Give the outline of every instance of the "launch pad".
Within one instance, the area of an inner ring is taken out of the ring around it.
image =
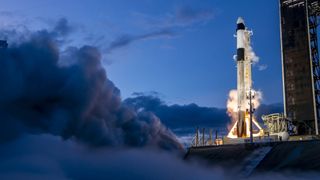
[[[318,155],[320,150],[320,140],[314,139],[313,140],[299,141],[283,141],[271,142],[251,143],[229,144],[221,146],[210,146],[190,147],[185,157],[186,160],[199,159],[199,158],[205,161],[209,166],[226,168],[230,171],[236,172],[240,177],[246,177],[259,172],[268,172],[291,171],[293,170],[306,172],[309,171],[320,171],[320,156]]]
[[[253,112],[259,102],[252,94],[258,93],[252,89],[251,66],[253,62],[252,51],[250,44],[250,37],[253,33],[247,29],[242,18],[238,18],[237,25],[237,54],[235,59],[237,63],[237,90],[230,91],[227,107],[228,113],[233,120],[227,136],[212,142],[223,142],[214,144],[205,144],[205,139],[202,140],[203,144],[196,144],[191,146],[186,155],[186,159],[191,159],[195,157],[201,157],[211,165],[222,167],[226,167],[229,171],[234,171],[245,177],[258,172],[275,172],[288,171],[299,172],[313,171],[318,172],[320,169],[320,158],[319,154],[320,148],[319,123],[320,115],[320,71],[318,45],[318,31],[320,12],[320,0],[279,0],[282,66],[284,105],[284,113],[277,113],[261,116],[265,126],[262,128],[259,124],[257,119],[253,116]]]
[[[270,114],[262,117],[265,127],[261,126],[253,113],[260,103],[259,94],[261,92],[253,90],[252,75],[252,65],[257,62],[257,58],[251,47],[251,41],[252,31],[247,28],[244,21],[240,16],[237,20],[236,33],[236,43],[237,51],[234,59],[237,65],[237,89],[230,91],[227,105],[228,113],[232,120],[226,137],[214,140],[211,139],[212,142],[220,142],[215,145],[225,144],[250,143],[256,142],[258,143],[269,142],[318,139],[318,128],[320,93],[319,63],[318,42],[318,28],[320,13],[320,0],[279,0],[281,40],[282,64],[283,77],[284,111],[283,113]],[[206,146],[204,139],[202,144]]]

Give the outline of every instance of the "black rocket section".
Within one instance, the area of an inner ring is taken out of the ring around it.
[[[245,49],[243,48],[238,48],[237,51],[237,61],[244,61],[244,55]]]
[[[244,47],[240,47],[242,48],[237,48],[237,61],[244,61],[244,59],[245,53],[244,55],[245,50]],[[241,30],[245,30],[245,26],[243,22],[239,22],[241,23],[237,23],[237,27],[236,31]]]

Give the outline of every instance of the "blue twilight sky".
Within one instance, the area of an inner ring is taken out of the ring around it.
[[[282,102],[282,88],[278,4],[278,0],[156,0],[69,0],[2,0],[0,8],[0,27],[10,29],[14,28],[19,31],[34,30],[48,27],[60,18],[66,18],[75,29],[69,38],[68,45],[79,46],[86,44],[98,46],[103,54],[103,61],[107,70],[107,75],[121,91],[123,98],[130,97],[133,92],[159,92],[162,98],[170,104],[185,104],[194,103],[203,106],[225,107],[227,96],[230,89],[236,88],[236,65],[233,59],[236,49],[236,41],[234,37],[237,17],[242,16],[249,28],[253,30],[252,45],[256,54],[260,57],[259,63],[254,66],[253,74],[254,88],[263,91],[263,104]],[[10,41],[11,37],[5,37]]]

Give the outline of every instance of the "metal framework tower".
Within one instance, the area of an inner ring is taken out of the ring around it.
[[[320,4],[319,0],[315,1],[312,1],[308,3],[308,15],[309,31],[310,51],[312,63],[313,80],[314,86],[315,111],[316,119],[315,123],[316,129],[316,134],[319,134],[318,129],[318,121],[320,118],[320,66],[319,55],[317,31],[318,24],[320,12]]]
[[[282,57],[283,80],[284,98],[284,105],[285,113],[298,128],[298,134],[318,134],[318,121],[320,118],[320,66],[318,48],[317,28],[319,23],[319,10],[320,0],[280,0],[281,49]]]

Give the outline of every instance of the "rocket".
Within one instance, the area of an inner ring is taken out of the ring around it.
[[[248,106],[247,93],[251,90],[252,86],[251,69],[252,59],[250,56],[250,37],[253,33],[247,29],[244,22],[243,18],[239,17],[237,21],[236,37],[237,41],[237,54],[236,58],[237,64],[237,88],[238,112],[237,133],[238,137],[248,137],[248,133],[250,132],[248,124]]]
[[[233,125],[227,136],[229,138],[246,138],[250,137],[250,141],[253,142],[253,137],[263,136],[263,130],[255,119],[253,114],[254,110],[254,105],[253,101],[258,102],[254,97],[256,92],[252,88],[252,70],[251,72],[252,65],[255,55],[252,49],[250,44],[252,33],[245,25],[243,18],[239,17],[237,21],[236,35],[237,47],[237,53],[235,57],[237,65],[237,101],[234,103],[238,103],[235,109],[232,102],[232,109],[233,114],[232,116],[236,121]],[[253,127],[253,123],[258,131],[254,132]]]

